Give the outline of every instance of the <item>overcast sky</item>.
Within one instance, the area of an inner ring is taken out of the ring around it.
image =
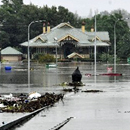
[[[110,12],[117,9],[123,9],[129,12],[130,14],[130,0],[23,0],[24,4],[28,4],[33,3],[31,4],[37,5],[43,7],[43,5],[48,5],[49,7],[53,6],[53,5],[57,7],[60,6],[65,6],[63,7],[70,9],[68,10],[74,13],[77,13],[79,16],[86,17],[89,15],[90,9],[91,11],[92,9],[93,15],[95,11],[98,10],[98,12],[105,11],[105,10],[109,12]]]
[[[95,10],[98,10],[98,12],[105,11],[105,10],[109,12],[111,12],[113,10],[119,9],[123,9],[128,11],[130,14],[130,0],[23,0],[24,4],[29,4],[30,2],[34,4],[35,5],[41,6],[46,5],[48,5],[50,7],[53,5],[57,7],[61,5],[61,6],[65,6],[63,7],[70,9],[68,10],[74,13],[77,12],[78,15],[84,17],[86,17],[90,14],[89,13],[91,9],[94,15]]]

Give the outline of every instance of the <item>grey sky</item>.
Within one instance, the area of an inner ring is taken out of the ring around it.
[[[61,5],[61,6],[65,6],[63,7],[70,9],[68,10],[74,13],[77,13],[79,16],[86,17],[89,15],[90,9],[91,11],[92,9],[93,15],[95,11],[98,10],[98,12],[105,11],[105,10],[109,12],[111,12],[113,10],[119,9],[123,9],[129,12],[130,14],[130,9],[129,4],[130,6],[130,0],[23,0],[24,4],[28,4],[33,3],[31,4],[37,5],[42,7],[44,5],[48,5],[49,7],[53,6],[53,5],[57,7]]]
[[[99,12],[107,10],[109,12],[113,11],[111,10],[119,9],[123,9],[129,12],[130,14],[130,9],[129,4],[130,6],[130,0],[23,0],[25,4],[29,4],[31,2],[36,5],[40,6],[47,5],[50,7],[53,5],[59,7],[57,6],[61,6],[60,5],[65,7],[69,9],[69,11],[73,12],[73,13],[77,12],[78,15],[83,17],[87,17],[91,9],[94,15],[94,13],[97,9],[98,11]]]

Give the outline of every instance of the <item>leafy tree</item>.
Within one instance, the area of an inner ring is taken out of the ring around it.
[[[14,47],[17,44],[19,37],[17,37],[19,33],[19,29],[18,27],[19,21],[19,17],[18,13],[23,4],[22,0],[11,0],[13,1],[7,0],[3,0],[3,2],[2,0],[3,4],[0,9],[0,14],[2,14],[1,18],[0,19],[2,19],[2,31],[3,29],[5,34],[6,32],[5,36],[8,36],[7,39],[9,38],[9,42],[8,40],[6,43],[7,44],[3,43],[4,40],[1,41],[1,44],[7,46],[9,46],[12,42]]]
[[[7,46],[3,43],[10,43],[9,39],[9,35],[4,31],[1,31],[0,34],[0,47],[1,49],[6,47]]]
[[[106,62],[113,63],[114,62],[114,58],[113,55],[110,55],[106,53],[104,53],[100,55],[100,58],[102,62]]]
[[[69,12],[69,10],[61,6],[58,7],[52,6],[50,9],[47,5],[39,8],[36,6],[32,4],[28,5],[24,5],[23,2],[23,0],[2,0],[3,4],[0,8],[0,21],[2,22],[3,26],[1,29],[5,35],[6,32],[6,35],[4,36],[8,36],[6,41],[6,43],[4,39],[0,39],[0,43],[6,47],[7,46],[17,46],[21,43],[25,41],[27,41],[28,26],[30,22],[40,20],[46,20],[46,25],[49,21],[52,28],[53,27],[62,22],[69,22],[74,24],[77,25],[79,19],[73,13]],[[30,32],[31,38],[32,38],[42,33],[42,23],[38,23],[36,24],[32,24],[31,27]]]
[[[2,4],[3,3],[0,7],[0,25],[4,25],[0,28],[0,34],[1,32],[0,39],[0,44],[2,44],[2,47],[10,46],[15,47],[19,46],[19,44],[25,41],[27,41],[28,26],[30,22],[37,20],[46,20],[46,25],[49,21],[52,28],[53,27],[62,22],[69,22],[72,26],[80,28],[83,21],[86,23],[86,31],[90,31],[92,27],[94,27],[95,18],[93,17],[89,19],[90,18],[83,18],[83,19],[76,14],[74,14],[67,9],[61,6],[57,7],[53,6],[50,9],[47,5],[42,7],[38,7],[32,4],[28,5],[24,5],[22,0],[2,0]],[[123,58],[127,58],[130,49],[128,45],[130,41],[129,37],[130,37],[128,24],[125,20],[121,20],[123,17],[121,13],[121,11],[114,11],[110,14],[107,12],[101,12],[103,13],[97,15],[96,17],[97,21],[97,31],[108,31],[109,33],[111,46],[110,49],[110,55],[113,55],[114,49],[114,25],[117,20],[120,19],[116,24],[116,36],[117,52],[117,56]],[[38,35],[38,34],[42,33],[42,23],[39,23],[31,25],[30,33],[31,37],[32,38]]]
[[[121,48],[124,49],[120,46],[122,46],[122,38],[124,34],[128,34],[129,29],[128,24],[123,18],[122,14],[120,13],[113,13],[115,14],[106,15],[102,15],[98,14],[96,17],[97,25],[97,31],[108,31],[109,33],[111,46],[110,47],[110,54],[113,55],[114,51],[114,26],[116,22],[116,38],[117,52],[117,56],[121,57],[122,53],[119,52],[121,52]],[[93,25],[94,28],[95,22],[95,17],[91,18],[93,19],[85,19],[87,24],[86,25],[87,30],[90,31],[90,30]]]
[[[118,49],[118,51],[119,57],[123,58],[127,59],[126,58],[130,57],[130,45],[129,47],[130,39],[130,32],[129,32],[125,34],[119,42]]]

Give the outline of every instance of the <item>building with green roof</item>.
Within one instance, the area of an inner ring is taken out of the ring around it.
[[[73,27],[68,23],[62,23],[51,29],[49,23],[46,28],[45,24],[44,23],[43,29],[43,33],[35,37],[29,41],[29,46],[31,49],[32,58],[35,53],[41,53],[54,55],[55,57],[56,49],[57,47],[57,57],[61,59],[69,58],[67,56],[73,53],[75,53],[79,54],[84,58],[90,58],[93,52],[95,44],[95,37],[96,39],[96,44],[97,48],[105,48],[101,50],[106,50],[110,45],[110,41],[108,32],[97,32],[91,31],[89,32],[85,31],[85,26],[86,25],[82,24],[81,29]],[[22,43],[21,46],[26,47],[28,47],[28,41]],[[95,35],[96,33],[96,37]]]
[[[1,60],[4,61],[21,61],[22,60],[22,56],[23,54],[19,51],[18,51],[15,49],[11,47],[7,47],[1,50]]]

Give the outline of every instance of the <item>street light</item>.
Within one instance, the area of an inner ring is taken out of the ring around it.
[[[57,45],[56,46],[56,68],[57,66]],[[56,44],[57,44],[57,37],[54,37],[54,40]]]
[[[1,68],[2,63],[1,65],[2,62],[1,61],[1,52],[2,48],[2,44],[1,42],[0,51],[0,70]],[[4,26],[3,25],[3,22],[0,22],[0,27]]]
[[[28,84],[29,94],[30,92],[30,46],[29,48],[30,40],[30,28],[33,23],[36,23],[46,21],[44,20],[40,20],[36,21],[32,21],[28,26]]]
[[[96,63],[96,56],[97,52],[96,51],[97,49],[96,44],[97,44],[96,37],[97,27],[96,23],[97,24],[96,20],[97,22],[96,17],[96,11],[95,13],[95,38],[94,51],[94,55],[95,67],[95,75],[94,73],[95,77],[95,81],[96,79],[96,74],[97,76],[96,72],[97,74],[96,70],[97,72],[96,68],[97,70]]]
[[[117,22],[121,20],[126,20],[130,18],[125,18],[123,19],[118,19],[115,21],[114,28],[114,73],[116,73],[116,56],[117,58],[116,53],[116,26]]]

